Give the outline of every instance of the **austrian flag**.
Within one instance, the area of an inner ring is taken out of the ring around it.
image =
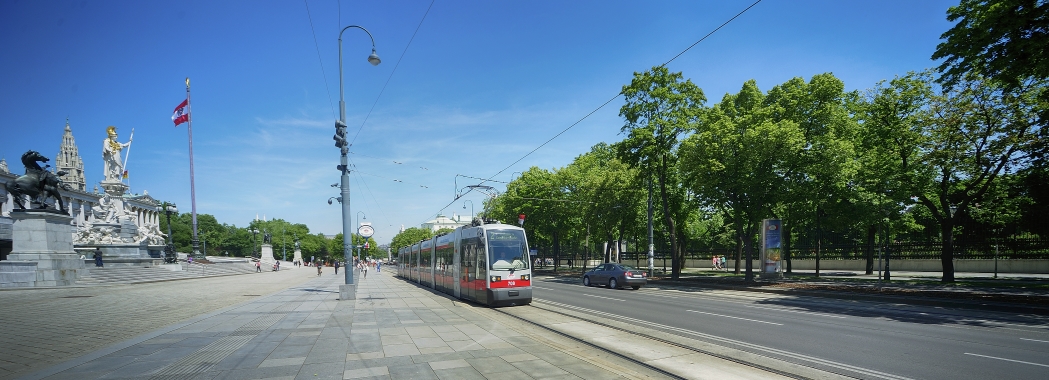
[[[185,111],[188,104],[188,99],[180,103],[175,109],[173,114],[171,118],[175,125],[176,126],[189,120],[189,114]]]

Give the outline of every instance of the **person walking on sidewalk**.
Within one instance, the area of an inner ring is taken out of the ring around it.
[[[255,264],[257,271],[257,273],[261,273],[261,260],[257,261],[256,260]]]
[[[378,273],[381,272],[381,265],[382,265],[381,261],[380,261],[376,263],[376,268],[377,268],[376,272]]]
[[[338,275],[338,271],[340,266],[340,263],[337,261],[335,261],[334,266],[335,274]]]
[[[96,247],[93,257],[95,262],[96,267],[103,267],[102,254],[102,252],[100,248]]]
[[[322,270],[323,264],[319,263],[315,263],[315,265],[317,269],[317,274],[319,277],[322,273]]]

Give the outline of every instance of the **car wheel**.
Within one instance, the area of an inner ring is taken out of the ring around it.
[[[632,286],[633,291],[634,290],[637,290],[641,287],[639,286]]]
[[[590,279],[587,275],[585,278],[584,276],[583,282],[584,286],[585,286],[589,287],[592,286]]]
[[[617,279],[613,278],[609,280],[609,284],[608,285],[610,289],[617,289],[618,287]]]

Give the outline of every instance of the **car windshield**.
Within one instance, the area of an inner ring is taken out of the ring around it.
[[[489,230],[487,234],[488,236],[489,250],[491,254],[491,270],[511,270],[527,269],[529,264],[528,257],[528,250],[525,238],[524,231],[518,230]]]
[[[630,266],[622,265],[624,266],[620,266],[621,269],[625,271],[634,271],[637,269],[635,268]]]

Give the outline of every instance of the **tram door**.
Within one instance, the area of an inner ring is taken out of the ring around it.
[[[461,285],[459,279],[460,279],[461,265],[460,255],[461,249],[459,242],[459,238],[461,229],[456,229],[452,234],[450,243],[452,246],[451,258],[452,262],[452,271],[451,278],[452,294],[457,298],[462,298],[461,293]]]

